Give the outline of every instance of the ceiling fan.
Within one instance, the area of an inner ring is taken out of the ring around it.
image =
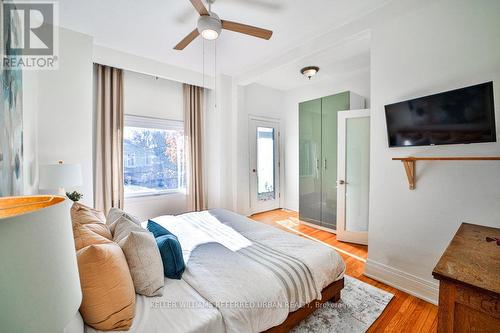
[[[201,34],[204,39],[210,40],[214,40],[218,38],[222,29],[233,31],[268,40],[270,39],[273,33],[271,30],[264,29],[248,25],[220,19],[217,14],[211,11],[211,6],[215,0],[208,0],[209,7],[208,11],[201,0],[189,0],[201,17],[198,18],[197,28],[190,33],[173,48],[176,50],[182,50],[186,47],[197,37]]]
[[[234,5],[243,6],[247,8],[259,9],[264,10],[268,12],[281,12],[285,6],[284,2],[289,0],[216,0],[218,4],[222,2],[223,3]],[[198,12],[193,12],[191,8],[185,8],[176,18],[176,23],[182,24],[186,22],[194,16]]]

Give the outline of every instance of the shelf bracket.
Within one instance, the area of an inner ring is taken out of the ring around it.
[[[483,156],[475,157],[472,156],[468,157],[402,157],[392,158],[392,160],[398,160],[402,162],[404,166],[407,177],[410,190],[414,190],[416,186],[416,172],[415,172],[417,160],[424,161],[500,161],[500,157],[496,156]]]
[[[414,190],[415,188],[415,171],[416,161],[413,159],[404,159],[406,160],[402,160],[406,173],[410,190]]]

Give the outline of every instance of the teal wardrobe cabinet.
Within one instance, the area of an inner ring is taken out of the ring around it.
[[[299,214],[300,220],[332,231],[336,231],[337,199],[337,112],[352,109],[362,109],[366,106],[364,98],[351,92],[347,91],[341,93],[305,102],[299,103]]]

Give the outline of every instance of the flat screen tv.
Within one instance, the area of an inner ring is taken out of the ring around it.
[[[481,84],[388,105],[385,108],[389,145],[391,147],[478,143],[487,142],[496,142],[496,135],[493,92],[493,82],[489,82]]]

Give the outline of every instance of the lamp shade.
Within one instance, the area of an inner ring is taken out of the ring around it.
[[[83,185],[82,184],[81,165],[77,164],[66,164],[61,163],[57,164],[40,165],[40,171],[39,178],[40,180],[38,188],[48,190],[62,188],[69,188]]]
[[[29,197],[0,197],[0,332],[62,332],[64,328],[75,316],[81,303],[82,298],[73,237],[69,202],[62,197],[56,196],[33,196]]]

